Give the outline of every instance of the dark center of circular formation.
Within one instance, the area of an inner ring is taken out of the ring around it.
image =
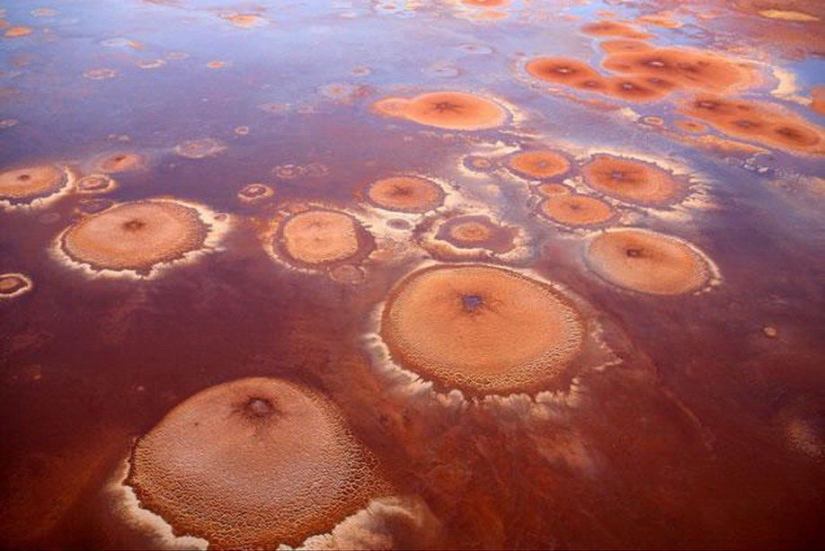
[[[118,162],[126,159],[126,156],[124,155],[116,155],[114,158],[114,160]]]
[[[638,258],[642,256],[643,254],[643,249],[637,248],[629,248],[627,249],[626,250],[626,255],[631,258]]]
[[[433,105],[434,109],[440,113],[451,111],[456,111],[460,110],[461,106],[455,103],[447,101],[441,101],[443,102],[438,102]]]
[[[461,296],[462,302],[462,306],[466,312],[474,312],[483,306],[484,300],[482,296],[477,294],[464,294]]]
[[[713,110],[717,108],[720,104],[716,102],[704,100],[703,100],[696,103],[696,106],[703,109]]]
[[[627,90],[633,90],[637,88],[634,84],[627,82],[621,84],[622,89]]]
[[[140,220],[136,219],[129,220],[131,221],[125,222],[122,226],[124,230],[129,231],[137,231],[145,227],[146,223]]]
[[[578,203],[572,202],[567,205],[569,209],[574,211],[578,211],[582,209],[582,205]]]
[[[615,180],[624,180],[626,176],[626,174],[622,171],[615,170],[610,173],[610,177]]]
[[[797,139],[802,137],[801,133],[795,129],[790,127],[780,127],[775,130],[776,133],[785,137]]]
[[[27,181],[31,179],[31,176],[27,174],[22,174],[17,177],[17,179],[23,181]]]
[[[574,71],[574,69],[570,67],[566,66],[560,66],[556,68],[556,72],[563,74],[572,74]]]
[[[752,121],[746,120],[738,120],[734,123],[738,126],[744,128],[748,128],[756,126],[756,125],[757,124]]]
[[[262,186],[257,185],[253,185],[246,188],[245,193],[248,196],[254,197],[256,196],[265,195],[266,189]]]
[[[659,60],[652,60],[648,62],[648,66],[659,68],[665,67],[666,65],[663,61]]]
[[[583,85],[587,87],[595,87],[599,85],[598,81],[592,80],[588,80],[584,82],[583,81]]]
[[[251,397],[247,402],[245,408],[247,413],[254,417],[261,418],[268,416],[273,412],[274,408],[272,402],[265,398]]]
[[[393,187],[392,195],[398,197],[408,197],[413,195],[414,193],[410,187],[401,185],[397,185]]]

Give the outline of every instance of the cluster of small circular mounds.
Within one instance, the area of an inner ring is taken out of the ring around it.
[[[577,194],[556,194],[548,197],[541,201],[538,208],[540,214],[562,225],[574,227],[592,227],[605,224],[615,219],[617,213],[610,204],[598,198]]]
[[[549,285],[510,270],[483,265],[472,264],[457,266],[435,266],[416,271],[396,285],[385,304],[381,324],[381,335],[395,361],[401,366],[447,390],[456,389],[474,394],[499,394],[529,391],[547,387],[558,380],[578,353],[583,343],[584,325],[580,314],[570,299]]]
[[[258,203],[266,200],[274,196],[274,191],[271,187],[261,183],[254,183],[243,187],[238,191],[237,195],[240,200],[245,203]]]
[[[697,291],[708,284],[712,273],[710,263],[702,253],[686,242],[674,237],[646,230],[629,228],[605,231],[591,240],[586,249],[585,258],[587,265],[599,276],[608,282],[630,290],[657,295],[674,295]]]
[[[301,267],[316,269],[333,267],[341,263],[360,260],[369,254],[374,246],[373,239],[359,221],[347,213],[320,208],[313,208],[292,215],[283,220],[279,227],[273,244],[276,251],[280,251],[283,257],[291,263]]]
[[[6,201],[13,205],[28,204],[37,199],[44,198],[59,192],[68,182],[68,176],[65,170],[52,165],[41,165],[12,170],[8,170],[0,173],[0,201]]]
[[[819,127],[795,114],[761,103],[727,99],[717,95],[700,95],[683,103],[681,110],[684,114],[702,120],[720,131],[732,136],[795,152],[825,155],[825,132]]]
[[[515,239],[518,233],[517,229],[493,223],[486,215],[466,215],[450,218],[442,223],[435,234],[435,239],[446,242],[452,246],[461,249],[484,249],[499,254],[506,253],[515,247]]]
[[[508,111],[496,102],[474,94],[452,91],[444,91],[424,94],[409,99],[392,97],[380,100],[373,105],[374,111],[382,115],[403,118],[424,125],[453,130],[479,130],[495,128],[504,125],[508,119]]]
[[[552,178],[566,173],[570,168],[570,163],[566,157],[554,151],[548,150],[536,150],[532,151],[523,151],[510,155],[506,160],[506,166],[514,172],[523,177],[534,179],[543,179]]]
[[[583,61],[562,57],[539,57],[528,62],[525,67],[528,74],[541,80],[632,102],[659,101],[675,91],[686,89],[719,92],[752,85],[758,80],[755,68],[750,64],[729,59],[719,54],[686,48],[658,48],[640,41],[623,39],[607,41],[601,46],[608,54],[602,64],[605,69],[622,75],[605,76]]]
[[[85,217],[66,230],[59,238],[60,249],[74,262],[89,266],[94,271],[134,272],[140,275],[148,275],[156,265],[175,261],[189,253],[203,248],[211,227],[202,220],[197,210],[184,204],[168,200],[143,200],[114,206],[100,213]]]
[[[366,192],[369,202],[380,208],[393,211],[412,213],[422,213],[435,209],[443,204],[445,197],[445,192],[437,183],[425,178],[414,176],[396,176],[377,180],[369,185]]]
[[[337,523],[363,507],[377,493],[380,483],[368,454],[350,434],[343,419],[328,399],[292,383],[272,378],[247,378],[207,388],[176,406],[151,430],[137,441],[131,456],[131,467],[126,483],[134,489],[142,506],[158,514],[172,526],[176,534],[196,536],[208,540],[211,549],[274,549],[280,542],[295,546],[311,535],[330,531]]]
[[[96,169],[104,173],[114,173],[129,172],[143,169],[146,165],[146,158],[137,153],[125,152],[118,152],[99,159],[95,164]]]
[[[0,299],[16,297],[31,290],[33,286],[31,279],[24,275],[19,273],[4,273],[0,275]]]
[[[649,206],[664,206],[682,199],[687,192],[687,185],[675,177],[670,173],[652,164],[637,160],[604,155],[597,155],[583,166],[581,170],[584,181],[590,187],[607,195],[626,202]]]

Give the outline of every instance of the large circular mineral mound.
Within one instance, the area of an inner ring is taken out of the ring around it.
[[[585,331],[582,317],[571,300],[550,285],[508,269],[477,265],[435,266],[416,271],[397,284],[386,302],[382,315],[381,334],[394,360],[401,366],[447,390],[456,389],[473,394],[508,394],[514,392],[529,392],[552,385],[564,372],[581,348]]]
[[[197,536],[208,540],[210,548],[229,549],[276,548],[280,542],[295,546],[311,535],[330,531],[340,521],[365,506],[379,487],[370,456],[349,433],[343,419],[328,399],[292,383],[272,378],[247,378],[207,388],[176,406],[151,430],[136,442],[131,458],[130,470],[126,483],[134,489],[142,506],[158,514],[172,526],[176,534]]]

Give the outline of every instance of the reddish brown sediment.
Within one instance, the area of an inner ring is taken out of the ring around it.
[[[166,200],[145,200],[118,205],[80,220],[64,232],[59,239],[59,244],[64,253],[74,262],[89,266],[92,270],[133,271],[139,274],[148,274],[156,265],[170,262],[181,258],[188,253],[203,248],[211,227],[201,219],[197,210],[183,204]]]
[[[3,171],[0,175],[0,200],[28,203],[35,199],[49,196],[57,192],[67,184],[68,180],[65,170],[52,165],[39,165],[19,169]]]
[[[589,227],[602,225],[615,218],[617,212],[607,203],[597,198],[574,194],[562,194],[549,197],[541,202],[539,206],[539,213],[553,221],[566,226],[577,227]]]
[[[791,112],[770,104],[738,100],[730,100],[719,96],[701,95],[682,102],[680,110],[683,114],[702,120],[725,134],[749,141],[754,141],[771,147],[775,147],[789,151],[819,155],[825,154],[825,131],[820,127]]]
[[[535,179],[546,179],[561,175],[569,171],[570,167],[570,163],[566,157],[559,153],[551,150],[537,150],[533,151],[524,151],[513,154],[506,159],[507,166],[513,171],[522,176]]]
[[[652,15],[643,15],[637,18],[638,22],[668,29],[680,28],[684,25],[681,22],[663,14],[654,14]]]
[[[627,40],[619,39],[617,40],[608,40],[600,43],[600,47],[606,52],[610,54],[620,53],[652,51],[655,47],[643,41],[633,40]]]
[[[495,128],[501,126],[507,122],[508,112],[498,104],[481,96],[462,92],[446,91],[423,94],[410,99],[403,110],[402,116],[407,119],[424,125],[453,130],[477,130]]]
[[[141,154],[126,152],[118,152],[107,156],[99,160],[95,163],[95,168],[101,172],[108,173],[115,173],[135,171],[146,168],[146,159]]]
[[[258,15],[248,14],[229,13],[220,15],[221,18],[240,28],[252,28],[264,26],[268,23],[268,20]]]
[[[260,183],[252,183],[240,189],[237,194],[238,198],[243,202],[250,203],[255,203],[264,201],[274,196],[274,191],[270,186]]]
[[[154,427],[138,440],[133,450],[127,484],[134,489],[142,506],[160,515],[179,533],[207,539],[211,548],[224,549],[276,548],[281,543],[296,545],[311,535],[328,532],[340,521],[364,507],[380,488],[370,455],[351,435],[342,416],[328,399],[303,387],[282,380],[258,377],[238,380],[205,389],[177,405]]]
[[[597,82],[603,77],[588,64],[579,60],[562,57],[539,57],[528,62],[525,66],[525,70],[531,75],[544,81],[578,87],[585,87],[582,83],[590,80]]]
[[[395,286],[386,303],[382,314],[381,335],[395,361],[427,380],[435,381],[445,388],[485,394],[527,391],[551,384],[562,374],[579,351],[584,338],[583,321],[573,302],[550,285],[510,270],[481,265],[435,266],[413,272]]]
[[[433,181],[424,178],[413,176],[397,176],[377,180],[368,186],[366,195],[369,202],[380,208],[393,211],[416,213],[422,213],[436,208],[442,205],[446,195],[443,189]]]
[[[33,283],[29,277],[23,274],[17,273],[4,273],[0,275],[0,299],[10,298],[15,297],[30,291],[33,287]]]
[[[585,261],[589,268],[609,283],[638,292],[661,295],[675,295],[696,291],[710,283],[711,268],[704,255],[682,240],[671,236],[639,229],[620,229],[599,234],[586,246]]]
[[[494,223],[488,217],[481,215],[468,215],[451,218],[441,225],[435,235],[435,239],[444,241],[457,248],[464,249],[485,249],[501,255],[515,248],[514,240],[518,233],[516,229]]]
[[[652,206],[662,206],[670,204],[681,199],[687,191],[687,186],[668,172],[652,164],[637,160],[601,154],[584,164],[581,170],[584,181],[591,188],[623,201]]]
[[[658,101],[667,96],[674,87],[672,82],[656,77],[651,77],[635,75],[628,75],[621,77],[612,77],[604,79],[606,87],[603,93],[609,96],[631,102],[642,103]]]
[[[812,89],[811,94],[811,109],[815,112],[821,115],[825,115],[825,86],[817,86]]]
[[[313,208],[293,215],[284,220],[280,226],[276,238],[276,250],[280,249],[289,261],[300,266],[319,268],[359,259],[367,255],[373,248],[372,239],[358,220],[346,213],[323,209]]]
[[[759,74],[752,64],[733,60],[719,54],[686,48],[655,48],[647,51],[613,53],[604,59],[602,64],[607,70],[624,73],[637,77],[655,77],[671,83],[672,87],[721,92],[751,86],[758,82]]]
[[[593,36],[603,36],[618,37],[630,39],[642,39],[651,38],[650,34],[638,30],[628,25],[612,21],[600,21],[583,25],[581,29],[583,33]]]
[[[105,174],[92,174],[83,177],[76,182],[75,186],[78,192],[83,193],[104,193],[115,189],[117,182]]]
[[[782,21],[801,23],[815,22],[825,18],[825,7],[820,0],[786,0],[780,1],[772,0],[736,0],[732,6],[736,10],[777,21],[780,25]]]
[[[704,133],[708,131],[708,127],[704,124],[695,121],[687,120],[678,120],[674,122],[674,126],[680,130],[694,134]]]

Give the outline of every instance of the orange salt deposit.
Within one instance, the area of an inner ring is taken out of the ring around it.
[[[584,335],[583,322],[573,303],[550,285],[510,270],[483,265],[435,266],[413,272],[394,287],[384,307],[381,324],[381,335],[395,362],[448,390],[455,388],[475,394],[504,393],[535,390],[551,384],[563,373],[580,349]]]
[[[500,254],[512,250],[515,246],[514,240],[517,233],[515,229],[502,226],[491,221],[488,217],[481,215],[469,215],[451,218],[442,224],[435,235],[435,239],[444,241],[455,247],[462,249],[484,249]]]
[[[707,285],[711,275],[709,264],[704,255],[687,243],[675,237],[639,229],[621,229],[604,232],[592,239],[586,249],[585,260],[589,268],[606,281],[624,288],[645,293],[661,295],[674,295],[696,291]]]
[[[790,151],[820,155],[825,154],[825,131],[820,127],[791,112],[769,104],[729,99],[719,96],[701,95],[683,102],[680,109],[682,113],[702,120],[721,132],[739,138]]]
[[[424,178],[413,176],[398,176],[378,180],[369,185],[367,192],[367,197],[372,204],[381,208],[394,211],[417,213],[426,212],[442,205],[446,194],[439,185],[432,181]]]
[[[258,377],[238,380],[207,388],[182,402],[164,416],[158,424],[137,441],[132,453],[127,484],[133,488],[142,506],[158,514],[172,526],[176,534],[196,536],[208,540],[211,549],[274,549],[280,544],[297,545],[310,535],[328,532],[340,521],[364,507],[380,488],[370,455],[351,435],[340,413],[328,399],[310,390],[283,380]]]
[[[363,226],[354,218],[346,213],[317,208],[295,214],[286,219],[280,227],[276,241],[290,260],[299,265],[316,268],[338,263],[367,254],[371,248],[370,238]]]
[[[811,96],[812,101],[811,104],[811,109],[817,113],[821,115],[825,115],[825,86],[818,86],[812,89]]]
[[[183,204],[166,200],[144,200],[114,206],[98,214],[94,214],[81,219],[63,233],[58,239],[60,248],[74,262],[89,266],[92,270],[133,271],[141,275],[148,275],[156,265],[173,261],[204,246],[210,227],[201,218],[197,210]]]
[[[96,169],[105,173],[116,173],[140,170],[146,168],[146,160],[142,155],[135,153],[123,152],[119,152],[107,156],[97,161],[95,164]]]
[[[570,169],[570,162],[562,155],[554,151],[548,150],[537,150],[535,151],[525,151],[514,154],[507,158],[506,163],[509,168],[520,175],[530,178],[539,179],[543,179],[550,178],[564,174]]]
[[[606,52],[610,54],[618,53],[637,52],[641,52],[653,50],[653,46],[645,42],[634,40],[610,40],[601,42],[600,47]]]
[[[602,78],[600,74],[587,64],[581,61],[569,58],[561,57],[539,57],[528,62],[525,67],[526,71],[531,75],[544,81],[578,87],[584,82],[591,80],[597,81]]]
[[[381,115],[396,116],[424,125],[453,130],[479,130],[499,127],[507,122],[508,112],[501,106],[493,101],[477,95],[462,92],[447,91],[423,94],[408,100],[396,98],[389,98],[376,102],[372,108]]]
[[[16,26],[7,28],[4,33],[4,37],[11,38],[27,36],[33,33],[34,31],[31,27],[23,26]]]
[[[686,192],[686,185],[677,179],[670,173],[652,164],[633,159],[615,157],[608,155],[597,155],[582,167],[582,175],[586,184],[590,187],[605,194],[627,202],[653,206],[664,206],[682,198]]]
[[[13,202],[29,203],[34,199],[48,196],[54,194],[67,184],[68,178],[65,171],[53,165],[40,165],[19,169],[4,171],[0,173],[0,201],[5,200]]]
[[[175,152],[179,155],[187,158],[196,159],[200,159],[217,154],[227,149],[223,143],[213,138],[199,138],[197,139],[187,140],[175,146]]]
[[[630,39],[641,39],[650,38],[650,34],[639,31],[628,25],[612,21],[601,21],[583,25],[581,29],[583,33],[594,36],[603,36],[620,37]]]
[[[751,64],[730,59],[719,54],[686,48],[675,48],[671,47],[632,52],[627,51],[610,54],[602,63],[603,67],[609,70],[639,77],[655,77],[669,82],[678,87],[711,91],[720,91],[750,86],[756,83],[758,76],[755,67]]]
[[[259,183],[254,183],[246,186],[239,190],[237,195],[240,200],[247,203],[255,203],[263,201],[273,196],[274,196],[274,190],[269,186]]]
[[[33,287],[31,279],[24,274],[16,273],[4,273],[0,275],[0,300],[15,297],[30,291]]]
[[[565,226],[580,227],[594,226],[603,224],[614,218],[616,213],[608,203],[599,199],[582,195],[570,194],[561,194],[549,197],[540,203],[539,209],[540,213],[550,219]]]
[[[78,192],[83,193],[104,193],[113,190],[116,186],[116,181],[107,175],[105,174],[92,174],[83,177],[76,182],[75,186]]]
[[[537,186],[536,191],[540,194],[548,197],[558,195],[567,195],[572,193],[571,189],[563,184],[555,183],[545,183]]]

